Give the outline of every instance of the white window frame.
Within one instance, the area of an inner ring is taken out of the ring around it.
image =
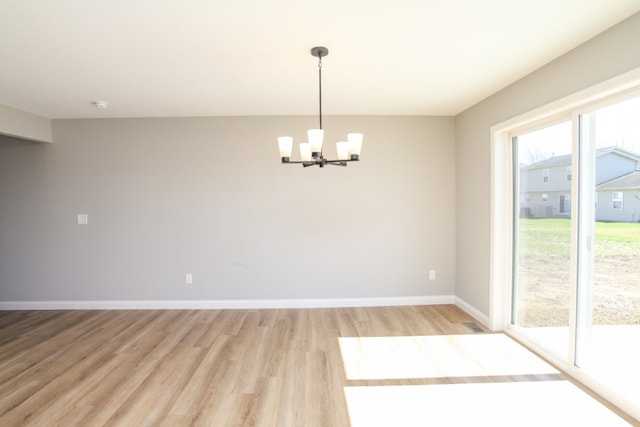
[[[513,226],[514,214],[513,210],[514,186],[512,181],[513,167],[512,137],[515,132],[521,133],[526,129],[538,128],[544,122],[559,121],[569,114],[573,119],[574,146],[577,146],[577,115],[588,109],[590,105],[604,102],[608,99],[621,97],[632,92],[637,94],[640,89],[640,67],[623,74],[491,127],[491,237],[489,327],[496,331],[501,330],[513,336],[513,332],[509,330],[512,292],[511,287],[513,272],[512,258],[513,244]],[[567,373],[602,395],[606,399],[636,418],[640,419],[640,410],[587,375],[567,360],[558,359],[535,343],[518,337]],[[595,192],[588,192],[583,189],[572,197],[572,212],[581,212],[578,202],[593,207]],[[574,172],[577,176],[580,172],[580,164],[576,164]],[[572,180],[572,188],[577,186],[578,180]],[[576,247],[578,242],[572,242],[572,248]],[[572,305],[576,297],[574,289]],[[583,237],[582,241],[589,241]]]
[[[543,202],[547,202],[548,200],[548,195],[547,193],[543,193],[541,197],[541,201]]]
[[[572,181],[572,168],[571,166],[567,166],[566,169],[566,180],[568,181]]]
[[[550,169],[546,168],[542,170],[542,175],[543,183],[549,183],[549,170]]]

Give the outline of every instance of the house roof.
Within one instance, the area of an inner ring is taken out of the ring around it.
[[[569,165],[571,162],[571,154],[555,156],[549,158],[532,164],[521,168],[523,170],[537,169],[544,168],[548,168],[554,166]]]
[[[601,184],[596,187],[597,191],[606,190],[613,190],[636,189],[640,189],[640,171],[637,170],[621,177],[616,178]]]
[[[614,152],[617,154],[635,161],[640,161],[640,154],[630,151],[620,147],[615,146],[611,147],[604,148],[597,150],[596,157],[600,157],[609,153]]]
[[[533,164],[520,168],[523,170],[528,170],[546,168],[555,166],[570,165],[571,163],[571,157],[570,153],[565,155],[555,156]],[[596,153],[596,158],[598,158],[606,155],[612,153],[628,158],[637,162],[640,162],[640,154],[638,154],[622,148],[616,146],[612,147],[609,147],[598,149]]]

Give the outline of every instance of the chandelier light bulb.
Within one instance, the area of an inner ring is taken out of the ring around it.
[[[292,150],[293,138],[288,136],[283,136],[278,138],[279,149],[280,151],[280,155],[283,160],[283,162],[287,162],[291,156]]]
[[[322,129],[311,129],[307,131],[309,144],[310,144],[312,153],[315,153],[314,157],[316,157],[322,152],[323,134],[324,133]]]
[[[347,135],[349,147],[349,152],[351,159],[355,160],[359,158],[361,151],[363,140],[363,133],[350,133]]]
[[[311,147],[309,143],[300,143],[299,145],[301,157],[303,162],[312,161],[313,161],[312,152],[312,151]]]
[[[336,148],[338,160],[348,160],[349,158],[349,146],[348,142],[337,142],[336,144]]]

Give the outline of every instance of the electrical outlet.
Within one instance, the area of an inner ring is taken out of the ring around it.
[[[193,275],[191,273],[187,273],[185,277],[185,283],[188,284],[192,284],[193,282]]]
[[[434,270],[430,270],[429,273],[429,280],[435,280],[436,278],[436,271]]]

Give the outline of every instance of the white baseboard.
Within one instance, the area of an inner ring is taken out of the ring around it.
[[[138,309],[264,309],[287,308],[319,308],[342,307],[364,307],[422,305],[454,304],[456,299],[453,295],[442,295],[440,296],[419,296],[367,298],[325,299],[298,299],[230,300],[153,300],[113,301],[0,301],[0,310],[115,310]]]
[[[455,305],[457,306],[481,323],[486,327],[489,327],[489,317],[470,304],[458,297],[455,297]]]

